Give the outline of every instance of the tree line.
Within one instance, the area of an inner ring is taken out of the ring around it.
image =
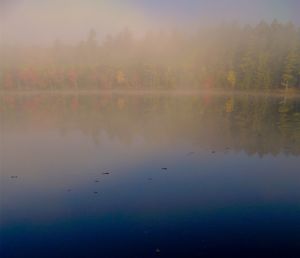
[[[228,24],[213,28],[200,29],[193,33],[176,30],[170,31],[149,31],[142,37],[134,37],[129,29],[125,29],[115,36],[108,36],[99,43],[94,29],[89,32],[87,38],[78,44],[72,45],[65,44],[57,39],[51,47],[23,47],[1,46],[0,77],[0,90],[92,90],[129,89],[141,90],[198,89],[256,90],[300,89],[300,28],[291,23],[282,24],[275,20],[271,23],[261,22],[255,26],[251,25]]]

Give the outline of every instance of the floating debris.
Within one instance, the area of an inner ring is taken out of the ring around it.
[[[109,175],[111,173],[109,172],[104,172],[101,174],[105,175]]]
[[[154,180],[152,178],[148,178],[149,182],[150,181]]]
[[[94,194],[98,194],[97,190],[96,192],[95,190]]]
[[[161,252],[159,248],[158,248],[154,251],[158,254],[162,253]]]
[[[73,189],[68,189],[67,192],[71,192],[72,190]]]
[[[19,177],[17,176],[11,176],[11,179],[17,179]]]
[[[217,152],[213,150],[211,153],[214,154]]]
[[[99,180],[96,180],[93,182],[98,183],[99,183]]]
[[[168,170],[168,168],[164,167],[160,169],[164,170]]]

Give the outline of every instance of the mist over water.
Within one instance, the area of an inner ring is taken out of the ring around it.
[[[202,257],[289,258],[300,257],[300,190],[299,186],[300,148],[300,39],[299,0],[225,0],[221,1],[199,0],[0,0],[0,258],[37,258],[162,257],[171,258]]]
[[[164,3],[144,1],[47,1],[24,0],[1,3],[1,38],[0,89],[13,91],[42,90],[121,90],[125,89],[144,90],[179,90],[202,89],[251,90],[260,91],[293,90],[300,88],[300,31],[299,24],[292,14],[299,5],[293,1],[257,1],[251,2],[231,0],[214,2],[210,1],[165,1]]]
[[[184,257],[241,257],[291,257],[299,252],[299,198],[300,110],[299,99],[279,97],[229,95],[225,96],[203,95],[193,96],[171,95],[77,94],[2,95],[0,99],[1,121],[1,138],[0,251],[1,257]]]

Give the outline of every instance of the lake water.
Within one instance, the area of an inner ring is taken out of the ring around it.
[[[188,96],[184,95],[150,94],[146,95],[98,94],[91,95],[59,94],[0,95],[1,134],[0,145],[1,178],[0,185],[0,257],[122,257],[300,257],[300,100],[291,98],[242,95],[227,96],[207,95]]]

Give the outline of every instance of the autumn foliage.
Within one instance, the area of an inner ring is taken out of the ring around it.
[[[212,29],[203,29],[191,34],[176,31],[168,32],[146,33],[144,37],[135,38],[129,30],[125,30],[113,37],[109,36],[98,44],[95,31],[90,32],[86,40],[76,45],[66,45],[58,41],[51,47],[13,47],[5,46],[1,47],[0,80],[0,90],[92,90],[131,89],[139,90],[202,89],[257,90],[300,89],[300,29],[290,23],[282,24],[274,21],[270,24],[262,22],[255,26],[231,24]]]

